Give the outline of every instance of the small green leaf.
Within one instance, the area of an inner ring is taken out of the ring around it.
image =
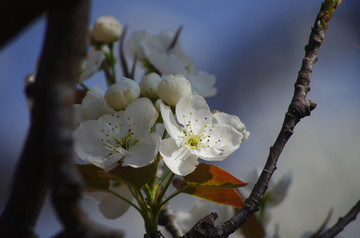
[[[90,164],[86,164],[82,165],[76,165],[78,171],[84,180],[85,184],[85,190],[92,191],[106,190],[109,186],[109,179],[102,177],[99,176],[99,172],[100,172],[104,171],[102,169]]]
[[[192,186],[197,187],[214,187],[233,188],[242,187],[248,184],[238,179],[226,171],[215,165],[200,163],[197,167],[195,171],[188,175],[184,177],[186,183]]]
[[[139,188],[149,181],[151,179],[152,179],[156,172],[156,168],[154,164],[150,164],[150,165],[144,167],[138,168],[134,168],[129,166],[123,167],[124,166],[119,166],[112,170],[108,172],[102,171],[99,176],[106,178],[119,182],[121,182],[133,187]]]

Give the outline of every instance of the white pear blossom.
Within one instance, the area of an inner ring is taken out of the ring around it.
[[[123,77],[122,80],[110,86],[106,91],[104,96],[108,106],[116,110],[122,110],[126,108],[129,104],[140,96],[140,87],[135,81],[128,78]]]
[[[107,114],[102,116],[97,120],[90,120],[82,122],[79,127],[74,131],[73,136],[75,144],[74,149],[76,154],[82,159],[96,166],[108,171],[114,168],[119,164],[123,166],[140,167],[148,165],[152,162],[158,151],[160,140],[160,136],[155,133],[150,133],[150,129],[154,124],[158,116],[158,114],[150,100],[146,98],[139,98],[130,104],[125,111],[121,110],[112,114]]]
[[[170,106],[174,106],[175,107],[179,100],[182,96],[186,95],[190,96],[192,94],[191,85],[189,81],[182,75],[179,74],[175,75],[169,74],[171,75],[166,76],[159,84],[157,89],[157,93],[160,99],[168,105]]]
[[[95,120],[99,119],[102,115],[109,114],[111,114],[115,112],[113,109],[108,106],[104,98],[104,91],[100,88],[96,86],[95,86],[90,89],[92,90],[87,91],[86,95],[82,101],[80,105],[80,109],[83,121],[90,120]]]
[[[91,30],[91,36],[95,41],[103,43],[111,43],[116,41],[120,38],[122,31],[122,27],[120,23],[114,17],[110,16],[104,16],[99,18],[98,18],[94,24]]]
[[[130,39],[128,45],[128,49],[132,57],[136,56],[141,61],[143,66],[149,70],[153,70],[153,67],[164,75],[173,74],[182,74],[190,81],[194,92],[204,97],[211,97],[217,95],[217,88],[215,87],[216,79],[213,75],[198,70],[192,59],[185,53],[178,42],[172,47],[170,47],[175,37],[175,33],[170,31],[163,32],[158,35],[152,35],[143,31],[141,32],[135,32]]]
[[[197,157],[209,161],[218,161],[226,159],[230,155],[240,146],[243,135],[232,126],[218,123],[212,114],[204,98],[198,95],[186,96],[181,98],[175,108],[176,114],[176,121],[170,107],[163,104],[160,105],[162,117],[167,131],[171,137],[166,139],[162,140],[160,147],[160,152],[166,165],[176,174],[184,176],[194,171],[199,162]]]
[[[89,54],[86,59],[82,62],[81,70],[81,74],[79,80],[79,82],[82,82],[94,75],[99,69],[105,57],[104,53],[101,51],[97,50]]]

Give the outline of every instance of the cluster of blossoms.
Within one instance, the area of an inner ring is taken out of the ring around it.
[[[186,176],[194,172],[199,164],[199,158],[208,161],[220,161],[229,157],[250,135],[238,117],[210,109],[205,99],[217,95],[215,77],[197,69],[193,61],[182,49],[178,42],[179,32],[164,32],[157,35],[152,35],[146,32],[134,32],[127,45],[130,57],[139,62],[146,72],[139,84],[134,78],[124,77],[120,80],[116,80],[114,67],[116,62],[113,52],[115,42],[121,38],[122,28],[116,19],[108,16],[99,18],[91,28],[89,36],[92,47],[88,57],[83,62],[79,83],[87,92],[80,104],[75,105],[78,126],[73,133],[75,154],[81,159],[107,173],[121,167],[142,168],[153,164],[156,170],[153,176],[145,185],[145,192],[140,191],[143,187],[139,189],[117,181],[112,181],[106,191],[111,193],[101,197],[100,208],[106,217],[115,218],[124,212],[123,206],[107,206],[105,201],[111,201],[115,198],[134,206],[142,213],[146,213],[143,203],[152,209],[149,215],[158,214],[167,200],[161,201],[168,186],[175,175]],[[100,70],[105,70],[108,86],[105,92],[96,86],[89,89],[85,84],[87,79]],[[156,216],[148,218],[143,214],[147,232],[153,232],[155,228],[149,223],[157,221]],[[139,206],[134,205],[131,201],[131,194],[137,201]],[[146,195],[148,199],[142,199],[142,193]],[[116,207],[121,207],[119,212],[116,212]],[[160,178],[160,169],[164,176]]]

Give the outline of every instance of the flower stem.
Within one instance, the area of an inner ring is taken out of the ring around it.
[[[116,77],[115,64],[115,60],[116,62],[114,55],[114,45],[115,44],[112,43],[108,44],[108,45],[110,52],[110,66],[112,71],[113,81],[114,81],[113,83],[117,82],[116,81]]]
[[[177,191],[171,194],[168,198],[163,201],[160,205],[161,208],[169,201],[176,196],[186,190],[189,186],[190,185],[187,185],[185,186],[181,189],[180,189]]]
[[[84,90],[89,91],[90,89],[82,82],[79,83],[79,84]]]
[[[175,175],[175,174],[171,172],[171,174],[166,183],[163,190],[161,192],[158,199],[159,203],[159,204],[161,203],[162,205],[162,202],[161,202],[165,194],[173,179]]]
[[[131,202],[131,201],[120,195],[110,189],[107,189],[106,191],[121,199],[126,202],[130,205],[132,206],[141,213],[141,211],[139,207],[135,204]]]
[[[158,184],[160,186],[165,180],[168,176],[170,174],[171,170],[168,170],[161,179]]]

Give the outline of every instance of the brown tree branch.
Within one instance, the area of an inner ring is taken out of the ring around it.
[[[120,62],[122,69],[124,77],[125,77],[133,79],[133,77],[131,77],[131,75],[129,71],[127,62],[124,51],[124,44],[128,29],[128,25],[125,25],[123,29],[122,36],[121,34],[119,45],[119,54]]]
[[[93,225],[80,208],[78,203],[81,196],[81,189],[80,180],[73,163],[72,137],[73,125],[72,111],[73,107],[76,81],[79,77],[79,67],[82,60],[86,54],[86,33],[88,19],[89,5],[89,0],[80,0],[76,1],[72,1],[71,4],[61,3],[56,8],[50,9],[48,20],[48,29],[42,57],[42,62],[48,67],[44,67],[48,72],[51,77],[47,79],[51,84],[46,89],[51,98],[47,99],[53,104],[52,110],[48,112],[52,117],[52,127],[48,128],[49,132],[52,136],[48,157],[52,162],[53,176],[52,199],[54,207],[65,229],[57,237],[122,237],[122,233],[118,232],[109,232]]]
[[[49,8],[47,31],[36,80],[32,85],[27,88],[28,95],[34,99],[31,125],[28,137],[15,174],[13,187],[6,207],[0,219],[0,237],[37,237],[33,231],[48,188],[53,184],[53,203],[61,221],[65,227],[65,231],[61,233],[58,237],[123,237],[121,232],[110,232],[99,229],[88,221],[86,217],[79,207],[78,201],[81,196],[81,189],[79,180],[72,161],[72,130],[73,126],[72,110],[74,99],[76,82],[79,76],[80,64],[86,53],[86,30],[88,18],[89,0],[71,0],[53,2]]]
[[[312,69],[317,59],[317,54],[320,47],[324,40],[326,30],[331,17],[335,9],[341,1],[333,0],[325,0],[317,16],[309,38],[309,42],[305,48],[305,54],[295,85],[294,94],[285,117],[279,134],[274,144],[271,148],[264,168],[248,199],[245,202],[244,206],[229,220],[216,226],[212,225],[208,225],[208,217],[205,217],[205,220],[200,220],[184,237],[226,237],[232,233],[245,223],[250,216],[259,210],[261,201],[266,191],[272,175],[276,169],[276,164],[281,153],[287,142],[293,133],[294,128],[301,119],[310,115],[310,113],[316,106],[316,104],[305,98],[310,89],[310,82]],[[187,235],[198,231],[197,227],[201,227],[202,222],[207,228],[205,235],[199,236],[200,232],[196,236]],[[331,15],[329,12],[331,8]]]
[[[2,47],[10,40],[16,35],[33,21],[46,11],[50,5],[48,0],[31,0],[33,1],[25,0],[18,0],[16,1],[2,1],[0,11],[0,27],[1,31],[0,44],[0,48]]]
[[[351,221],[355,220],[360,211],[360,200],[357,201],[357,202],[344,217],[340,217],[335,225],[322,233],[321,235],[313,237],[316,238],[329,238],[334,237],[344,229]]]

